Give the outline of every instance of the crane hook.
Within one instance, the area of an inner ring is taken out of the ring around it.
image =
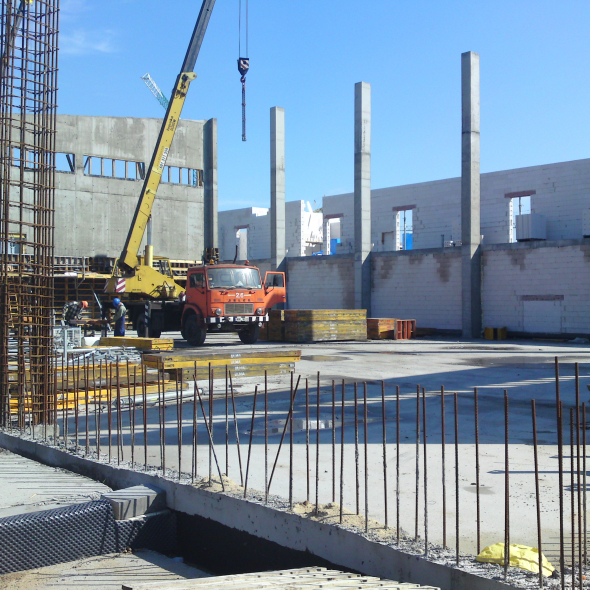
[[[249,70],[249,58],[240,57],[237,61],[238,69],[241,76],[240,80],[242,84],[242,141],[246,141],[246,75]]]

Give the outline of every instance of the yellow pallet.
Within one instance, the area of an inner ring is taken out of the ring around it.
[[[150,338],[128,337],[102,337],[99,342],[100,346],[117,346],[132,347],[144,350],[161,350],[166,351],[174,349],[174,340],[165,338]]]

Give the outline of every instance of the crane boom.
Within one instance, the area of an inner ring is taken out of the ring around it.
[[[153,204],[179,120],[190,83],[195,79],[196,75],[193,71],[214,5],[216,0],[203,0],[201,8],[181,70],[177,77],[149,166],[125,245],[118,261],[119,268],[124,271],[131,272],[139,265],[138,255],[141,242],[152,210]]]

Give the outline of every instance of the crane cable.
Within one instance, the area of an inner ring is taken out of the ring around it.
[[[239,56],[237,62],[239,72],[241,76],[240,80],[242,85],[242,141],[246,141],[246,75],[249,69],[248,34],[248,6],[249,0],[245,0],[245,57],[241,57],[242,53],[242,0],[239,0]]]

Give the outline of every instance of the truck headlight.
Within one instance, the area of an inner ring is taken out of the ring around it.
[[[264,308],[257,308],[256,312],[258,316],[259,315],[263,315],[264,313]]]
[[[220,308],[216,308],[215,307],[214,312],[216,316],[220,316],[222,314],[222,310]]]

